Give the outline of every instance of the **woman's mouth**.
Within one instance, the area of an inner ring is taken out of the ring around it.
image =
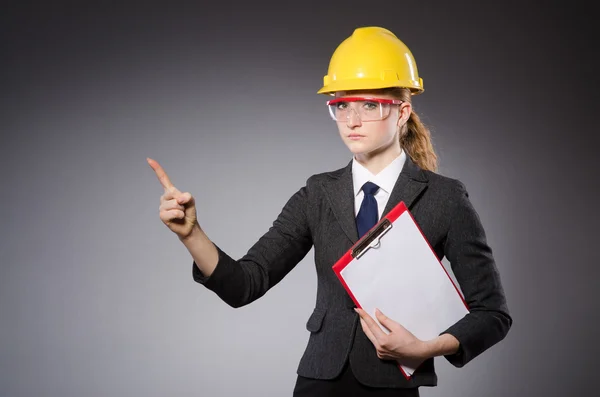
[[[362,138],[364,138],[364,136],[359,134],[350,134],[349,136],[348,134],[348,139],[353,140],[358,140]]]

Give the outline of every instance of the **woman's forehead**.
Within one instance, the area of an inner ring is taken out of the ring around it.
[[[372,90],[359,90],[339,91],[335,92],[335,98],[350,97],[360,97],[362,96],[367,97],[387,99],[393,99],[394,97],[388,93],[384,93],[381,89],[374,89]]]

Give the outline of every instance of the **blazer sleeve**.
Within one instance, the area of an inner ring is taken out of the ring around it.
[[[463,318],[442,333],[452,334],[460,343],[459,351],[452,355],[445,356],[450,363],[457,367],[462,367],[484,351],[500,341],[506,336],[512,324],[498,270],[490,248],[487,243],[485,233],[478,215],[470,202],[465,186],[462,182],[458,181],[458,196],[453,205],[452,218],[444,246],[444,252],[450,264],[463,293],[470,312]]]
[[[280,281],[305,257],[312,247],[312,237],[307,216],[308,200],[306,187],[303,187],[290,198],[270,228],[250,249],[240,260],[234,260],[216,245],[219,256],[217,265],[213,273],[207,278],[193,262],[193,279],[214,292],[225,302],[233,307],[240,307],[248,304],[259,298]]]

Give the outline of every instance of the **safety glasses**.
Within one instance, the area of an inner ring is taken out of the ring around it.
[[[389,116],[392,105],[398,105],[404,102],[402,100],[394,99],[373,98],[363,97],[345,97],[333,99],[326,102],[331,116],[334,121],[341,122],[348,121],[354,112],[363,122],[382,120]]]

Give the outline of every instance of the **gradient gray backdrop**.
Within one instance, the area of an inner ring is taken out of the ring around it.
[[[0,221],[0,397],[65,396],[291,396],[296,367],[309,336],[304,325],[314,305],[316,282],[312,252],[278,285],[260,300],[242,309],[232,309],[191,279],[191,256],[158,218],[161,188],[145,159],[147,155],[161,162],[178,188],[196,195],[200,222],[211,238],[234,257],[240,257],[267,230],[289,197],[313,174],[342,167],[351,159],[323,105],[326,98],[317,94],[334,48],[358,26],[379,25],[391,29],[413,50],[426,91],[414,100],[414,107],[431,127],[441,166],[439,173],[463,180],[486,229],[503,281],[514,323],[506,339],[460,370],[437,358],[439,387],[422,389],[422,396],[593,396],[598,376],[599,270],[593,250],[598,241],[597,71],[591,2],[571,2],[559,8],[548,3],[379,1],[242,6],[226,2],[186,5],[92,5],[10,2],[1,11]]]

